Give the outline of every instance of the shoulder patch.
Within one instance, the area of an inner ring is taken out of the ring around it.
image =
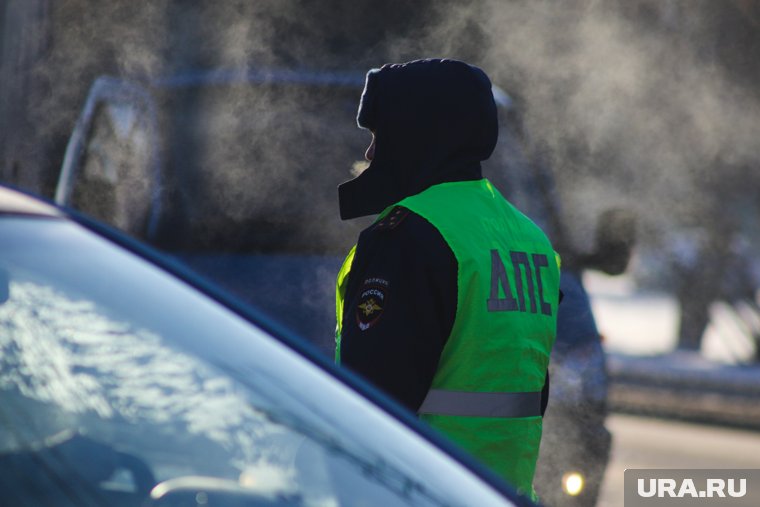
[[[359,292],[359,300],[357,304],[355,318],[360,331],[364,331],[376,324],[383,314],[387,303],[389,283],[387,280],[379,278],[370,278],[365,280]]]
[[[391,230],[397,227],[404,219],[409,214],[409,210],[407,208],[400,206],[396,206],[381,220],[376,223],[374,227],[377,230]]]

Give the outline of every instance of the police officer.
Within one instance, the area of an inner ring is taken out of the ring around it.
[[[483,70],[456,60],[422,60],[385,66],[368,72],[357,116],[357,124],[374,135],[365,157],[371,162],[362,174],[338,187],[342,220],[379,213],[377,221],[361,233],[338,275],[336,361],[355,370],[483,461],[525,494],[534,495],[532,485],[548,391],[547,366],[556,331],[556,317],[559,300],[559,263],[551,244],[538,227],[514,207],[482,176],[480,162],[490,157],[498,137],[498,120],[490,82]]]

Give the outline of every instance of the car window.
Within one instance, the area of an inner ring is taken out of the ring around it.
[[[110,220],[114,226],[131,233],[142,230],[148,220],[151,197],[156,184],[153,179],[150,141],[152,133],[148,115],[134,104],[123,100],[99,103],[94,112],[88,141],[85,147],[80,176],[71,196],[72,207],[87,210],[90,215],[99,220]],[[128,191],[116,192],[116,187],[125,187]]]
[[[0,269],[7,296],[0,299],[0,484],[7,498],[43,505],[139,505],[149,493],[151,505],[176,505],[188,497],[198,504],[236,505],[377,506],[414,505],[511,505],[458,465],[321,370],[250,323],[161,270],[69,222],[61,220],[4,217],[0,219]]]

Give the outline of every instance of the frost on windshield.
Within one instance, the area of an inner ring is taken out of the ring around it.
[[[235,383],[192,356],[166,346],[157,334],[112,317],[91,301],[74,299],[50,287],[27,281],[13,281],[11,285],[11,297],[0,309],[0,396],[13,400],[15,416],[1,409],[4,429],[11,429],[1,442],[3,449],[18,447],[47,436],[50,431],[63,429],[60,425],[86,428],[91,421],[109,420],[114,428],[150,428],[156,435],[141,435],[145,442],[160,449],[173,444],[180,445],[189,438],[200,440],[206,459],[225,456],[224,463],[237,470],[282,458],[282,446],[277,445],[287,432],[286,428],[272,423],[267,414],[252,407],[244,392]],[[48,407],[51,427],[27,427],[28,422],[39,421],[41,407]],[[8,425],[4,419],[16,417],[18,423]],[[23,417],[23,411],[34,411],[35,417]]]

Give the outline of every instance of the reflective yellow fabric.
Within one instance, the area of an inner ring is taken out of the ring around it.
[[[336,343],[335,354],[335,362],[340,365],[340,350],[344,302],[347,282],[351,267],[355,256],[356,246],[354,245],[350,250],[338,274],[336,284],[336,330],[335,339]]]
[[[551,349],[556,335],[556,317],[559,300],[559,258],[541,229],[508,202],[486,179],[438,184],[398,203],[428,220],[440,233],[455,255],[458,265],[457,312],[452,330],[442,354],[431,388],[439,390],[496,393],[537,393],[543,388]],[[426,414],[419,416],[477,457],[525,494],[535,497],[532,484],[542,431],[541,417],[483,417]],[[338,276],[336,294],[336,361],[340,363],[340,336],[346,285],[356,247],[349,252]],[[379,220],[387,214],[392,205],[380,215]]]
[[[452,250],[458,262],[458,302],[456,318],[433,381],[432,389],[501,393],[540,392],[543,387],[551,349],[555,340],[559,287],[559,260],[546,236],[533,222],[515,208],[486,180],[446,183],[434,186],[398,203],[423,217],[436,227]],[[496,471],[523,492],[530,495],[542,428],[540,416],[514,418],[457,416],[425,414],[420,417],[447,435]]]

